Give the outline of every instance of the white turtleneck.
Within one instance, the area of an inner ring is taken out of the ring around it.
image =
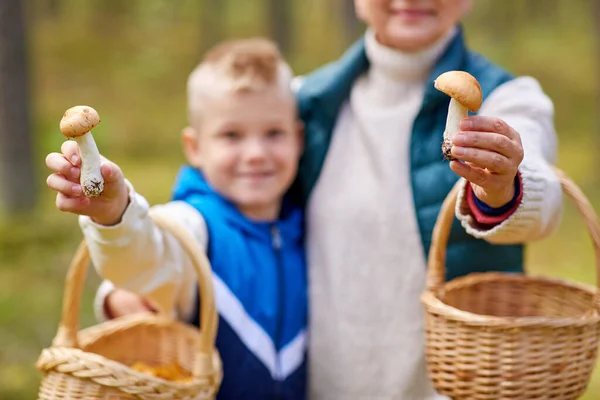
[[[418,53],[403,54],[379,44],[369,30],[366,35],[366,51],[371,65],[369,70],[355,82],[349,100],[341,109],[321,175],[310,198],[307,212],[310,297],[310,325],[309,366],[311,399],[398,399],[417,400],[438,398],[429,381],[425,367],[423,312],[419,297],[425,288],[426,264],[411,193],[409,144],[413,122],[422,103],[428,73],[456,31],[451,32],[429,49]],[[481,113],[503,118],[521,132],[534,172],[522,171],[524,184],[524,204],[506,221],[491,231],[479,231],[473,225],[466,201],[460,201],[458,214],[471,234],[496,242],[534,239],[551,232],[555,216],[560,208],[560,188],[552,174],[548,174],[548,162],[554,157],[556,140],[552,125],[552,105],[532,78],[519,78],[496,89],[482,107]],[[540,195],[546,195],[550,201],[544,205]]]

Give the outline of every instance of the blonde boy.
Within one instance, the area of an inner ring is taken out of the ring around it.
[[[304,397],[307,307],[301,211],[283,198],[295,177],[302,144],[294,96],[290,89],[292,74],[272,43],[261,38],[228,42],[215,47],[191,75],[188,82],[189,127],[183,130],[184,151],[189,164],[181,169],[174,188],[172,201],[155,208],[187,227],[205,249],[212,265],[216,300],[220,319],[216,345],[223,360],[224,378],[218,399],[261,398],[299,399]],[[105,178],[105,193],[95,200],[83,197],[78,181],[80,160],[74,142],[65,142],[60,153],[52,153],[47,158],[47,166],[55,172],[48,179],[48,186],[58,192],[56,202],[60,210],[80,214],[80,224],[91,251],[92,259],[99,274],[112,284],[150,298],[154,307],[197,325],[198,295],[192,266],[175,239],[154,225],[148,214],[148,203],[124,178],[119,166],[105,159],[101,169]]]

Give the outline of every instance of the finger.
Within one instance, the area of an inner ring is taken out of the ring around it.
[[[521,146],[506,136],[488,132],[466,131],[468,132],[458,132],[453,139],[453,144],[462,147],[470,147],[493,151],[502,155],[508,158],[517,159],[521,151]]]
[[[48,187],[70,197],[78,197],[82,195],[82,189],[80,184],[72,182],[66,179],[63,175],[59,174],[52,174],[48,176],[46,183]]]
[[[56,207],[60,210],[66,212],[70,212],[80,214],[88,207],[90,203],[90,199],[84,196],[80,197],[69,197],[59,192],[56,198]]]
[[[476,185],[480,186],[485,187],[487,182],[489,178],[489,173],[482,169],[454,160],[450,162],[450,168],[458,175],[464,178],[468,181]]]
[[[61,151],[67,160],[68,160],[75,166],[79,167],[81,163],[81,159],[79,155],[79,151],[76,141],[68,140],[63,143],[61,147]]]
[[[451,151],[453,156],[457,159],[471,163],[480,168],[485,168],[492,172],[500,174],[507,172],[513,169],[513,164],[510,159],[505,156],[498,153],[486,150],[467,147],[453,146]]]
[[[460,124],[460,129],[466,131],[474,131],[498,133],[507,137],[510,139],[516,139],[518,135],[515,130],[511,127],[502,119],[496,117],[476,115],[478,116],[470,116],[463,119]]]
[[[45,162],[47,167],[51,170],[64,176],[68,179],[75,183],[79,182],[80,171],[80,167],[75,167],[71,162],[67,160],[63,154],[59,153],[50,153],[46,158]]]
[[[106,300],[109,309],[114,317],[136,313],[147,312],[151,312],[155,311],[147,301],[143,297],[131,292],[119,289],[116,289],[110,293]]]
[[[124,178],[121,170],[119,166],[112,162],[105,159],[101,165],[101,173],[105,181],[105,184],[116,183],[121,182]]]

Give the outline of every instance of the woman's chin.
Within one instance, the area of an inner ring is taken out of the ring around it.
[[[432,45],[438,38],[437,36],[429,32],[425,29],[421,27],[396,27],[389,29],[388,33],[384,36],[378,36],[378,39],[386,46],[405,52],[418,52]]]

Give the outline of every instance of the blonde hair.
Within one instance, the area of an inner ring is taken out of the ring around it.
[[[188,101],[188,116],[190,124],[194,125],[198,122],[203,102],[213,96],[217,96],[224,93],[249,92],[259,91],[276,85],[284,94],[288,94],[293,98],[292,84],[293,74],[289,66],[283,59],[276,45],[271,40],[260,38],[251,38],[223,42],[210,50],[205,56],[202,61],[189,76],[187,85]]]

